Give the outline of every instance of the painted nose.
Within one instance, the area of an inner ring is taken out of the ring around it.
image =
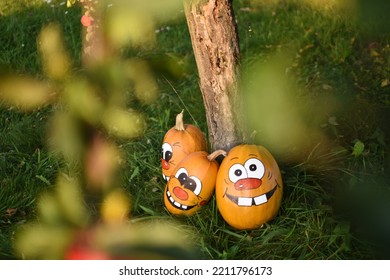
[[[235,185],[234,184],[236,190],[246,190],[255,189],[261,186],[262,182],[261,179],[255,178],[244,178],[246,179],[241,179],[236,182]]]
[[[169,161],[168,163],[165,159],[161,158],[163,159],[161,159],[162,167],[164,170],[168,170],[170,167]]]
[[[179,187],[174,187],[173,190],[174,195],[178,198],[184,201],[186,201],[188,198],[188,193],[186,191]]]

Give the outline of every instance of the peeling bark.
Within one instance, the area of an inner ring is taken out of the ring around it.
[[[239,47],[238,38],[231,0],[185,0],[184,4],[186,17],[190,33],[200,81],[200,86],[206,111],[209,139],[213,150],[222,149],[227,151],[244,140],[244,132],[240,119],[240,101],[238,87],[238,75]]]

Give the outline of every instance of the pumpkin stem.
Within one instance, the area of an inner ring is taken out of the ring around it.
[[[176,116],[176,120],[175,129],[179,131],[184,131],[185,129],[183,121],[183,115],[184,109]]]
[[[207,156],[207,158],[210,162],[211,161],[215,160],[218,156],[222,155],[225,156],[227,155],[226,151],[222,150],[217,150]]]

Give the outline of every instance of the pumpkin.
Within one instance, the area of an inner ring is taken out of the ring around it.
[[[192,215],[208,202],[215,190],[215,182],[219,165],[215,159],[217,157],[226,152],[219,150],[209,155],[204,151],[195,152],[190,154],[181,161],[176,167],[172,175],[166,185],[164,192],[164,203],[167,209],[171,214],[178,215]]]
[[[215,191],[217,206],[222,217],[232,227],[238,229],[254,229],[273,219],[277,214],[280,207],[283,191],[283,185],[280,171],[277,163],[272,155],[265,147],[256,145],[242,144],[232,148],[222,162],[217,175]]]
[[[162,156],[161,161],[163,178],[168,181],[173,171],[180,161],[190,154],[197,151],[206,151],[207,147],[206,139],[204,134],[197,126],[190,124],[183,124],[183,111],[176,116],[176,122],[175,126],[168,130],[163,139],[162,150]]]

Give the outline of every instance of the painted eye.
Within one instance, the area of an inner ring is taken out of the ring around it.
[[[249,178],[256,178],[260,179],[264,176],[265,170],[265,168],[262,162],[259,160],[255,158],[251,158],[246,161],[244,165],[247,172]]]
[[[181,185],[184,185],[187,181],[188,177],[188,173],[186,169],[185,168],[181,168],[176,172],[175,176],[179,181]]]
[[[229,170],[229,178],[231,182],[235,183],[240,179],[246,178],[248,177],[247,172],[244,166],[240,164],[235,164],[231,166]]]
[[[186,182],[185,181],[184,187],[187,189],[191,190],[195,195],[199,195],[201,191],[202,187],[202,184],[200,180],[196,177],[194,176],[190,176]]]
[[[172,149],[171,145],[167,143],[163,143],[162,148],[162,158],[166,161],[168,162],[172,157]]]

